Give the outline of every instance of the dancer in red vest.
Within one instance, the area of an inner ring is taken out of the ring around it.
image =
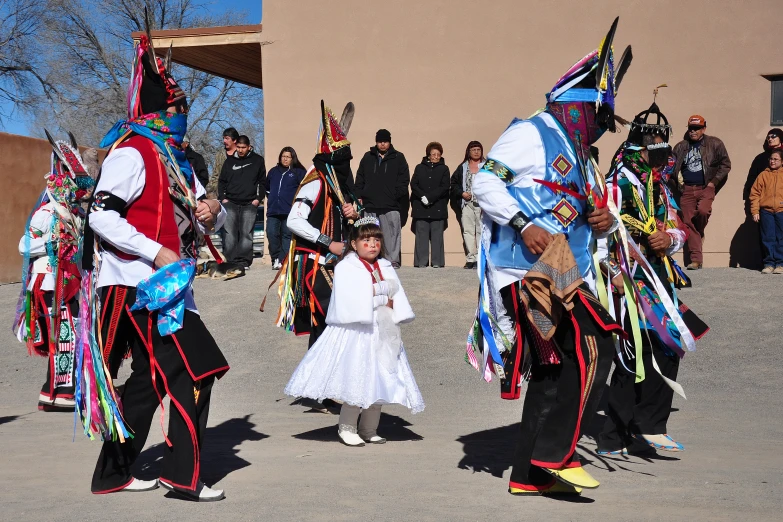
[[[129,92],[129,119],[117,123],[100,145],[110,148],[98,181],[88,221],[95,242],[85,237],[87,269],[83,293],[91,312],[79,359],[76,398],[87,436],[100,435],[105,441],[93,475],[92,492],[97,494],[124,491],[147,491],[161,486],[198,501],[212,501],[224,499],[224,492],[207,487],[200,481],[200,454],[208,413],[212,386],[230,367],[198,314],[191,287],[198,247],[206,230],[221,226],[226,213],[217,200],[206,200],[204,189],[194,175],[180,145],[188,124],[186,96],[169,73],[170,57],[165,62],[155,56],[148,36],[143,36],[137,45]],[[144,446],[155,411],[168,394],[171,403],[161,414],[169,416],[160,480],[144,481],[133,477],[133,465]],[[132,371],[119,400],[110,379],[129,348],[132,355]]]

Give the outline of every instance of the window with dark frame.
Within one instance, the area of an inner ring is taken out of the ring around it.
[[[783,74],[779,75],[765,75],[764,77],[770,81],[771,87],[771,99],[770,120],[770,124],[774,126],[783,125]]]

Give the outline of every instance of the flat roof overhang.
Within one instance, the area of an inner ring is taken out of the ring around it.
[[[263,88],[261,51],[262,43],[262,24],[253,25],[213,27],[151,31],[153,47],[160,56],[164,56],[168,49],[172,47],[172,61],[188,67],[257,88]],[[143,33],[135,31],[131,36],[137,41]]]

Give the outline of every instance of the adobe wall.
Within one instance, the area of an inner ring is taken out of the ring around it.
[[[760,74],[783,72],[776,50],[767,33],[752,29],[768,26],[768,17],[780,7],[775,0],[715,0],[709,3],[667,0],[632,2],[615,0],[538,2],[502,0],[479,3],[463,0],[421,2],[412,0],[385,1],[347,0],[338,3],[268,0],[263,5],[264,39],[273,43],[263,46],[266,151],[272,159],[283,146],[293,145],[305,162],[314,152],[321,97],[339,114],[347,100],[356,103],[356,115],[351,132],[355,169],[362,154],[373,144],[375,131],[382,126],[391,130],[395,147],[406,154],[412,169],[422,158],[427,142],[441,141],[446,162],[452,169],[458,165],[470,140],[479,139],[488,150],[513,117],[526,117],[544,105],[544,95],[573,62],[597,47],[615,15],[621,15],[615,45],[618,56],[629,42],[634,48],[634,61],[620,92],[616,111],[628,118],[650,105],[654,86],[667,82],[657,101],[674,125],[676,138],[683,135],[688,115],[699,112],[708,120],[708,133],[724,139],[734,165],[727,185],[718,196],[707,232],[705,264],[726,267],[731,253],[744,265],[759,258],[754,226],[745,223],[741,193],[749,166],[769,128],[770,85]],[[452,215],[446,239],[448,265],[464,264],[458,225]],[[600,139],[601,165],[606,168],[623,135],[616,134]],[[411,264],[413,234],[406,230],[403,240],[404,264]]]
[[[6,194],[5,204],[0,206],[0,220],[3,224],[3,233],[0,237],[0,284],[20,281],[22,258],[18,251],[19,242],[24,232],[24,226],[34,204],[45,187],[45,176],[49,171],[52,148],[47,140],[33,138],[0,132],[0,186],[4,187]],[[103,154],[99,152],[99,160],[103,159]]]
[[[48,172],[50,164],[51,147],[48,141],[4,133],[0,133],[0,182],[10,196],[0,208],[0,220],[3,224],[4,233],[0,237],[0,283],[18,282],[20,279],[22,258],[18,251],[19,240],[23,234],[25,224],[33,205],[41,193],[45,185],[44,177]]]

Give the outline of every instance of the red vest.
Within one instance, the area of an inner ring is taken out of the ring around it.
[[[173,203],[169,191],[170,185],[167,173],[164,165],[153,142],[146,138],[139,135],[135,135],[121,144],[117,148],[129,147],[138,151],[142,157],[145,169],[145,186],[140,196],[125,209],[123,217],[140,233],[178,254],[180,253],[180,240],[178,228],[175,220]],[[138,259],[138,256],[131,255],[110,247],[109,249],[119,257],[128,260]]]

